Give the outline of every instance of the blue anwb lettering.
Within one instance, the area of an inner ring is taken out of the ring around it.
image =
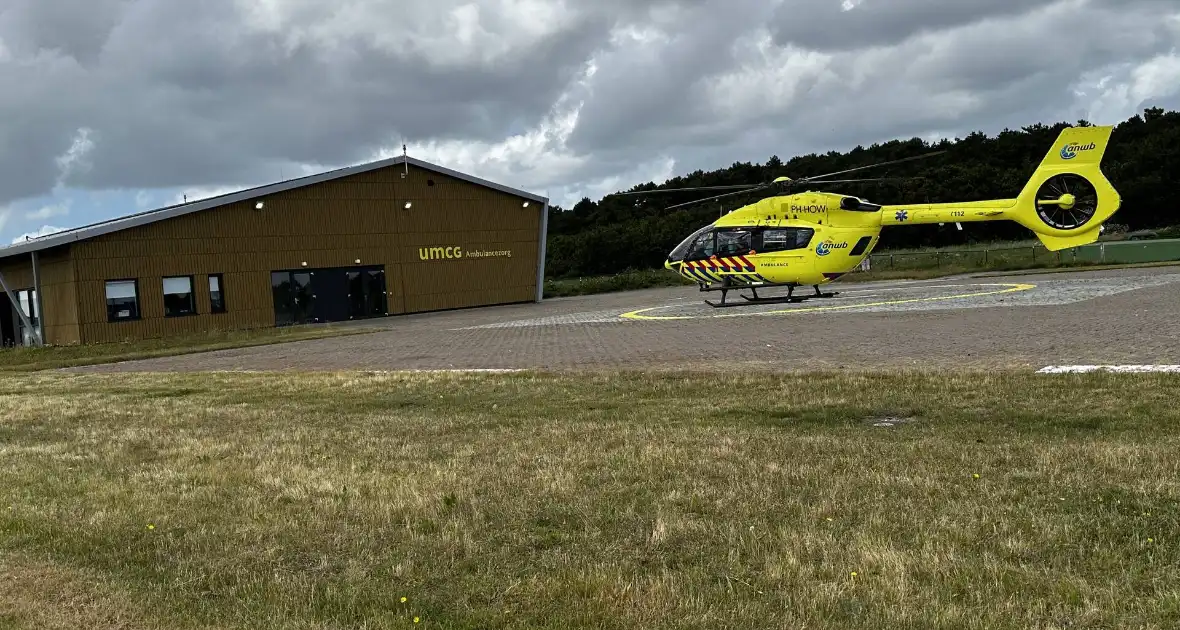
[[[1081,145],[1077,143],[1070,143],[1063,146],[1060,152],[1060,158],[1067,160],[1074,159],[1078,153],[1085,151],[1093,150],[1097,148],[1095,143],[1092,142],[1085,145]]]
[[[815,251],[818,256],[825,256],[835,249],[845,249],[849,246],[847,242],[843,242],[838,244],[830,241],[824,241],[817,244]]]

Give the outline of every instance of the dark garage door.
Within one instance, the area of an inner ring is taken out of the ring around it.
[[[271,276],[276,326],[354,320],[387,315],[387,299],[384,267],[348,267],[340,268],[308,269],[273,271]]]

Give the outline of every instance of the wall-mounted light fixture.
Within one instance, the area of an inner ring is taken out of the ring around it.
[[[260,201],[256,203],[255,208],[257,210],[262,210],[264,206],[264,202]]]
[[[404,206],[405,209],[410,209],[412,206],[412,202],[408,201],[407,201]]]

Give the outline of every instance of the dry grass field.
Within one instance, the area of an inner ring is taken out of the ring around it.
[[[314,374],[74,375],[41,373],[0,377],[0,628],[653,628],[1172,628],[1180,624],[1180,456],[1180,378],[1170,375],[861,375],[749,376],[698,374]]]

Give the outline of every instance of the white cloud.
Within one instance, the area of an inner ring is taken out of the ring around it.
[[[418,144],[406,150],[410,156],[493,181],[547,195],[554,182],[567,181],[577,175],[591,157],[576,154],[567,147],[567,141],[577,126],[583,101],[575,100],[575,92],[583,88],[596,71],[596,66],[592,61],[584,68],[581,80],[577,82],[558,99],[549,115],[533,127],[497,142],[453,140],[434,140]],[[374,159],[382,159],[402,155],[401,144],[381,150]],[[561,203],[553,197],[552,203]],[[569,196],[563,201],[569,203]]]
[[[1180,90],[1180,56],[1174,50],[1169,54],[1156,57],[1135,68],[1132,74],[1130,93],[1135,105],[1139,105],[1149,99],[1176,95]]]
[[[93,130],[83,127],[77,129],[69,149],[55,159],[59,173],[56,182],[58,187],[64,186],[71,176],[76,173],[88,170],[92,166],[87,160],[88,155],[94,148],[95,144],[91,137]]]
[[[57,216],[63,216],[70,213],[70,202],[67,200],[59,203],[44,205],[36,210],[25,213],[24,218],[34,220],[43,220]]]
[[[10,218],[14,211],[10,208],[0,208],[0,232],[3,231]]]
[[[676,161],[672,157],[666,156],[641,163],[626,171],[582,183],[577,185],[559,186],[553,192],[551,203],[569,209],[582,198],[598,199],[606,195],[633,187],[638,183],[652,182],[660,184],[677,175]]]
[[[745,119],[764,116],[788,111],[800,95],[800,91],[816,83],[827,81],[836,82],[841,79],[829,67],[833,60],[833,55],[799,49],[793,46],[780,47],[774,44],[769,32],[763,31],[759,36],[744,40],[735,50],[742,64],[736,70],[718,76],[708,84],[707,97],[717,115],[730,119]]]
[[[18,244],[30,239],[34,239],[65,230],[66,228],[55,227],[46,225],[35,231],[22,234],[12,240],[12,244]]]
[[[498,142],[466,142],[458,140],[432,141],[415,146],[408,152],[411,156],[505,184],[536,190],[570,175],[585,164],[586,156],[576,156],[565,148],[565,141],[576,126],[579,111],[575,110],[557,113],[533,128]],[[378,157],[383,158],[402,154],[400,147],[383,151]]]
[[[1125,63],[1087,73],[1074,88],[1077,109],[1081,110],[1087,120],[1100,123],[1110,123],[1124,119],[1156,100],[1180,95],[1180,54],[1173,51],[1167,54],[1158,55],[1139,64]]]
[[[309,0],[239,0],[238,4],[248,27],[259,31],[281,34],[288,47],[311,43],[335,51],[348,41],[364,41],[390,53],[414,56],[431,65],[459,67],[471,64],[492,65],[572,25],[578,13],[562,1],[528,0],[489,0],[478,2],[459,0],[432,0],[428,2],[399,2],[395,7],[383,0],[354,0],[349,2],[327,3]]]

